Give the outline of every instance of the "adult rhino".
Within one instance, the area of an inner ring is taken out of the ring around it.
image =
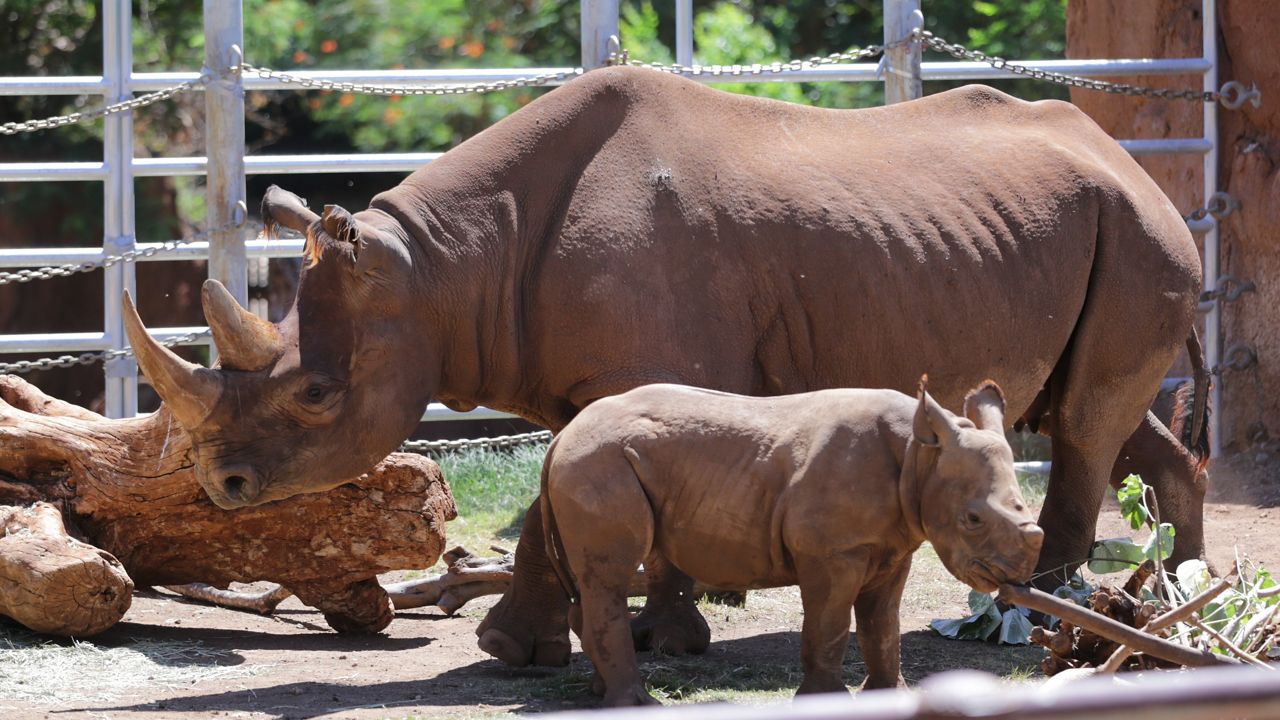
[[[205,284],[205,311],[222,357],[220,369],[197,369],[148,339],[131,307],[125,317],[142,367],[192,438],[197,477],[215,503],[228,509],[329,488],[371,467],[410,434],[431,397],[459,411],[486,404],[558,431],[590,402],[647,383],[671,382],[759,396],[849,386],[911,390],[925,371],[941,404],[959,407],[966,389],[990,376],[1004,387],[1012,419],[1024,414],[1051,433],[1053,467],[1040,524],[1047,535],[1038,564],[1050,585],[1086,558],[1108,475],[1128,437],[1157,449],[1147,478],[1158,481],[1161,510],[1179,528],[1178,556],[1199,554],[1202,486],[1173,468],[1182,446],[1146,410],[1191,330],[1202,277],[1196,247],[1180,214],[1125,151],[1077,109],[1061,102],[1025,103],[985,87],[971,86],[888,107],[848,111],[817,109],[730,94],[648,69],[610,68],[591,72],[540,98],[412,175],[355,215],[330,204],[319,217],[293,194],[272,187],[263,199],[264,219],[306,233],[308,261],[293,309],[275,326],[240,310],[216,281]],[[525,519],[513,588],[479,628],[482,648],[510,663],[563,663],[567,660],[566,599],[545,556],[537,502]],[[648,566],[651,600],[636,623],[638,641],[694,651],[706,646],[706,628],[692,603],[688,578],[656,562]]]

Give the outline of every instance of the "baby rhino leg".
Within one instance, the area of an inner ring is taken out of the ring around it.
[[[581,644],[604,684],[604,706],[658,704],[645,690],[638,668],[629,624],[630,616],[627,605],[628,591],[638,565],[648,554],[653,541],[654,521],[650,505],[629,464],[619,455],[616,459],[600,458],[598,454],[562,467],[553,466],[548,481],[548,492],[566,560],[578,586],[581,617]]]
[[[848,644],[853,605],[860,592],[867,569],[867,559],[864,553],[855,551],[825,556],[796,556],[796,566],[804,614],[801,637],[801,648],[804,677],[797,694],[832,692],[847,692],[843,677],[843,662]]]

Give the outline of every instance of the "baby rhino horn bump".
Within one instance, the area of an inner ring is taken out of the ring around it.
[[[208,322],[224,368],[245,371],[258,371],[266,368],[281,354],[282,344],[278,331],[274,325],[241,307],[221,282],[209,278],[202,287],[202,301],[205,318]]]
[[[123,309],[122,314],[126,332],[140,367],[179,423],[189,429],[203,423],[221,394],[221,380],[215,372],[185,361],[150,337],[140,319],[127,290],[122,299]]]
[[[964,401],[963,411],[965,416],[974,423],[978,429],[1003,431],[1004,427],[1005,401],[1003,393],[999,386],[992,380],[985,380],[967,394]]]

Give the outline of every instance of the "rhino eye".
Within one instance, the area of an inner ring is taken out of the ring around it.
[[[968,511],[965,518],[967,524],[972,527],[977,527],[982,525],[982,519],[976,512]]]
[[[318,403],[324,400],[329,395],[329,390],[325,386],[317,384],[312,384],[306,388],[303,394],[304,399],[310,403]]]

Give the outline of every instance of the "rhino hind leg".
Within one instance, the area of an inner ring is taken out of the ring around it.
[[[656,552],[645,560],[645,575],[647,583],[647,598],[643,610],[632,620],[631,631],[636,650],[650,650],[670,655],[701,654],[709,647],[710,637],[709,626],[697,609],[693,589],[694,581]]]
[[[535,499],[526,516],[516,551],[511,586],[499,602],[491,609],[477,629],[479,647],[487,653],[511,666],[520,667],[530,665],[563,666],[568,664],[571,650],[567,615],[571,602],[561,585],[547,556],[543,536],[540,500]]]

